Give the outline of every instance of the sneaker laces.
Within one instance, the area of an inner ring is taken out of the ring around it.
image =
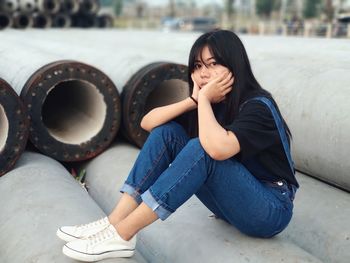
[[[106,223],[106,218],[103,218],[101,219],[90,223],[79,225],[78,228],[85,229],[95,226],[98,226]]]
[[[92,235],[86,238],[89,240],[89,244],[92,245],[99,243],[107,239],[109,239],[115,236],[115,233],[108,227],[106,227],[106,228],[97,233]]]

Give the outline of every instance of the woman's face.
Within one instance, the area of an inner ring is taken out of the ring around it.
[[[195,63],[193,75],[194,80],[201,89],[204,85],[205,85],[211,80],[220,74],[221,74],[230,70],[229,69],[217,63],[213,55],[212,55],[208,46],[205,46],[202,50],[202,51],[201,55],[196,58]]]

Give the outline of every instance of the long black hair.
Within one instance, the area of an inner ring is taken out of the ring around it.
[[[222,125],[231,124],[238,114],[240,105],[248,99],[257,96],[263,96],[268,98],[272,101],[279,112],[278,106],[277,105],[269,92],[262,88],[256,79],[251,69],[250,63],[245,49],[243,44],[237,35],[231,31],[225,30],[215,30],[201,35],[195,42],[192,47],[189,55],[188,70],[188,75],[190,94],[192,94],[193,88],[193,83],[191,76],[195,69],[195,63],[201,56],[203,48],[207,46],[217,63],[229,69],[229,71],[233,73],[234,78],[234,82],[232,91],[226,95],[225,101],[221,102],[224,109],[224,115],[222,120],[218,122]],[[196,112],[192,112],[189,125],[189,132],[192,137],[198,136],[198,117]],[[291,135],[289,128],[282,117],[289,138]]]

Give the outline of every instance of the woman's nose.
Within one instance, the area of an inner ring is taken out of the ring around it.
[[[210,77],[210,73],[207,67],[206,66],[202,66],[200,71],[200,75],[202,78],[206,77]]]

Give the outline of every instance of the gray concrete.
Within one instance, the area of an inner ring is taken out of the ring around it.
[[[40,154],[25,152],[18,162],[15,169],[0,178],[0,263],[7,263],[21,262],[25,263],[36,262],[58,262],[76,262],[63,255],[61,251],[64,241],[59,240],[56,236],[56,231],[59,226],[85,223],[103,217],[104,213],[91,198],[87,193],[59,163]],[[138,252],[132,260],[123,259],[107,260],[103,262],[145,262]]]
[[[287,233],[268,240],[251,238],[241,234],[233,227],[222,221],[208,216],[212,213],[194,196],[165,221],[158,221],[140,232],[138,236],[138,242],[137,247],[149,262],[194,262],[194,258],[198,262],[243,262],[322,262],[318,259],[329,259],[333,262],[346,262],[341,260],[344,256],[348,256],[348,252],[338,248],[349,244],[338,234],[331,239],[332,246],[329,246],[328,240],[320,240],[316,243],[312,242],[308,243],[319,229],[326,232],[323,234],[329,238],[334,234],[328,230],[321,219],[319,223],[322,227],[305,223],[304,213],[308,216],[308,206],[313,204],[308,203],[298,209],[296,215],[299,221],[304,222],[301,227],[296,224],[292,224]],[[119,189],[127,176],[139,152],[135,147],[122,143],[117,143],[100,155],[87,163],[87,182],[90,194],[107,214],[112,210],[120,196]],[[323,213],[333,213],[332,208],[324,207],[325,211],[315,210],[313,216],[322,218]],[[309,197],[298,197],[296,206],[308,199]],[[337,191],[330,191],[334,198],[344,197],[341,195],[337,195]],[[349,229],[349,224],[344,223],[343,230]],[[344,205],[340,207],[349,209],[349,205]],[[327,251],[322,245],[327,242]],[[302,236],[298,236],[300,231],[304,231]]]

